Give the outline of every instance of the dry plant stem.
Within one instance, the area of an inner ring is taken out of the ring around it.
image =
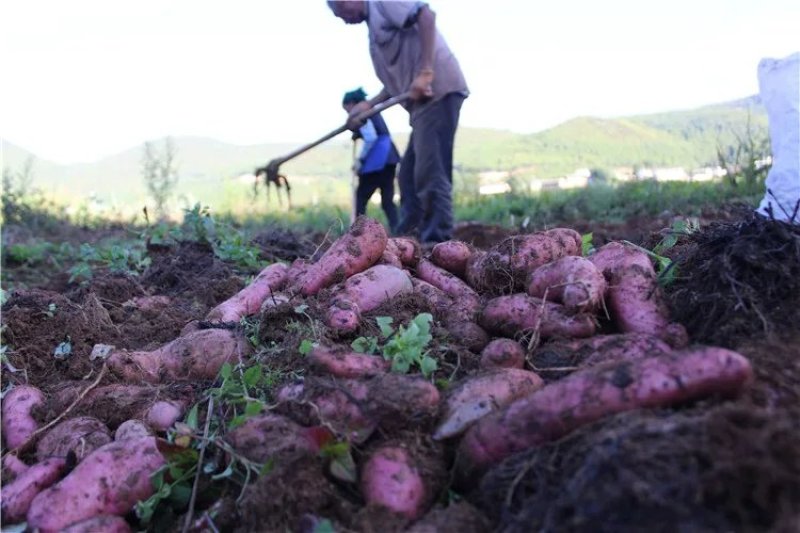
[[[202,447],[198,459],[195,477],[194,478],[189,505],[184,524],[182,529],[182,533],[187,533],[190,527],[197,495],[200,474],[201,472],[205,453],[207,446],[207,441],[213,410],[213,397],[209,397],[207,415],[204,430]]]
[[[94,388],[98,385],[104,376],[108,366],[104,364],[95,381],[88,386],[78,396],[61,414],[44,426],[36,430],[30,437],[26,443],[19,447],[8,451],[3,455],[3,459],[7,454],[17,454],[24,451],[34,444],[38,435],[49,429],[70,413],[75,406]]]

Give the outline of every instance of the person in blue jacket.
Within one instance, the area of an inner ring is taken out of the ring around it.
[[[363,125],[353,132],[353,140],[363,139],[363,146],[355,165],[355,170],[359,179],[356,191],[356,216],[365,214],[367,203],[376,190],[380,189],[381,199],[381,205],[389,224],[391,233],[396,230],[398,222],[398,212],[393,200],[394,192],[394,184],[397,166],[400,161],[400,155],[392,140],[388,127],[380,114],[376,114],[365,121]],[[366,94],[361,87],[345,94],[342,103],[343,107],[349,114],[355,105],[366,100]]]

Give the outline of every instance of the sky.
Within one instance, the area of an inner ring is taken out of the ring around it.
[[[309,143],[342,124],[345,117],[340,104],[343,93],[361,85],[371,95],[381,90],[369,59],[366,24],[348,26],[332,15],[324,0],[139,0],[131,3],[90,0],[5,0],[0,9],[0,136],[44,159],[63,164],[89,162],[165,136],[200,136],[243,145],[272,142]],[[540,2],[528,0],[429,0],[439,28],[462,66],[471,92],[462,109],[460,126],[511,130],[522,133],[537,132],[578,116],[615,117],[691,108],[745,97],[758,92],[757,63],[763,57],[785,57],[800,49],[800,0],[567,0]],[[384,114],[392,131],[409,131],[407,114],[399,107]]]

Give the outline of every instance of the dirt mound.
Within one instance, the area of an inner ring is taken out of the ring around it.
[[[639,531],[644,523],[652,531],[745,531],[787,527],[798,520],[797,510],[800,500],[800,428],[796,422],[799,411],[779,417],[762,410],[736,405],[725,405],[714,408],[706,405],[679,413],[666,411],[626,413],[595,424],[560,441],[509,458],[485,475],[475,496],[476,504],[501,525],[499,529],[506,532],[539,531]]]
[[[706,230],[693,234],[676,259],[679,279],[668,290],[674,318],[685,325],[693,341],[733,348],[748,338],[778,335],[795,329],[800,317],[800,227],[770,220],[751,213],[747,218],[737,223],[713,225]]]
[[[257,234],[252,240],[252,244],[260,248],[263,257],[272,262],[279,261],[284,261],[291,262],[298,258],[310,258],[314,253],[318,246],[317,242],[309,234],[301,235],[284,228],[269,228]]]
[[[149,245],[148,249],[152,262],[142,278],[143,285],[150,289],[149,293],[180,297],[187,300],[196,302],[207,309],[228,298],[240,290],[244,285],[244,281],[234,274],[231,268],[215,257],[212,247],[205,243],[185,241],[174,247],[158,245]]]
[[[24,371],[26,380],[43,389],[52,383],[57,383],[63,379],[80,379],[89,374],[94,366],[88,356],[96,343],[114,344],[120,341],[119,333],[108,313],[93,293],[88,293],[79,304],[57,293],[36,289],[15,290],[2,308],[3,324],[3,343],[10,346],[7,356],[13,366]],[[4,382],[17,374],[4,373]]]
[[[76,302],[82,301],[90,293],[94,293],[104,306],[119,305],[135,297],[142,296],[146,293],[137,277],[124,273],[96,272],[90,280],[66,293],[67,297]]]

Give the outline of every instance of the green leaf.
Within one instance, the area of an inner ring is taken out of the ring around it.
[[[259,402],[253,401],[247,403],[245,407],[244,414],[247,417],[251,417],[256,415],[262,412],[264,406]]]
[[[191,487],[183,483],[173,485],[169,499],[176,507],[182,507],[187,506],[191,497]]]
[[[393,319],[392,317],[384,316],[376,318],[376,322],[380,329],[382,336],[386,338],[393,334],[395,330],[391,326]]]
[[[261,380],[263,376],[262,369],[260,365],[256,365],[247,369],[244,373],[243,378],[244,383],[249,387],[255,387]]]
[[[332,523],[329,519],[324,519],[315,525],[312,533],[336,533]]]
[[[347,453],[341,454],[333,459],[330,464],[330,473],[336,478],[342,481],[353,483],[357,482],[357,469],[354,461],[349,451]]]
[[[232,368],[231,364],[226,362],[222,366],[220,371],[220,375],[223,379],[224,380],[230,379],[232,375]]]
[[[593,239],[593,233],[590,232],[581,236],[582,244],[582,256],[586,257],[594,250]]]
[[[312,341],[308,339],[304,339],[300,344],[298,351],[302,355],[307,355],[313,349],[314,345]]]
[[[229,430],[232,430],[242,425],[247,419],[247,415],[246,417],[243,413],[242,415],[238,415],[236,416],[229,422],[228,427]]]
[[[198,410],[199,404],[195,404],[191,409],[187,415],[185,419],[185,424],[191,428],[191,429],[196,430],[198,426]]]
[[[429,356],[425,356],[422,360],[420,367],[422,372],[425,377],[429,377],[438,368],[437,361]]]
[[[410,367],[410,362],[406,359],[402,357],[395,357],[392,362],[392,371],[398,373],[404,374],[409,372]]]

